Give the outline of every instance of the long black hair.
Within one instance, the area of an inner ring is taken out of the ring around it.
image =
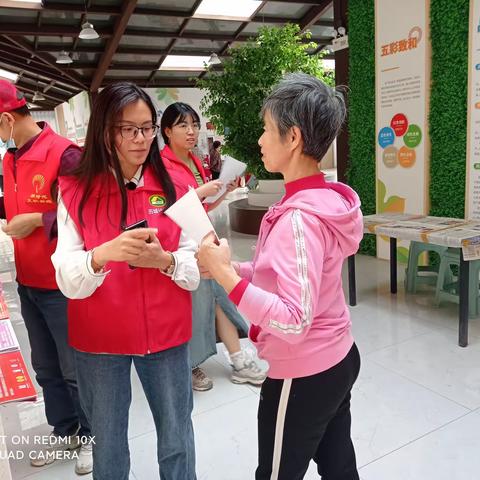
[[[192,117],[194,121],[200,123],[200,118],[197,112],[188,104],[181,102],[175,102],[167,107],[163,113],[161,119],[161,133],[164,141],[167,146],[169,143],[169,139],[165,133],[166,128],[171,128],[179,123],[183,122],[188,116]]]
[[[128,205],[125,185],[119,159],[115,147],[115,133],[114,126],[126,106],[139,101],[144,101],[151,111],[153,124],[157,124],[157,115],[155,107],[149,95],[143,90],[131,82],[121,82],[110,84],[99,93],[94,102],[92,111],[89,121],[85,144],[80,164],[73,174],[78,180],[83,189],[82,197],[79,203],[78,210],[79,221],[83,225],[83,210],[93,189],[94,180],[101,175],[102,189],[108,187],[109,173],[113,171],[121,197],[120,229],[125,226]],[[166,196],[166,209],[176,201],[176,192],[171,178],[161,158],[157,141],[154,139],[143,167],[151,167]],[[98,214],[99,199],[96,206]]]

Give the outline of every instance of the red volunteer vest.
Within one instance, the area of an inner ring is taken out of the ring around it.
[[[196,188],[199,186],[194,175],[188,166],[175,155],[168,145],[161,150],[161,156],[173,180],[176,185],[187,185]],[[196,157],[190,153],[190,157],[195,164],[205,184],[207,181],[206,175],[201,161]]]
[[[15,162],[13,153],[6,152],[3,165],[6,217],[9,222],[16,214],[31,213],[43,213],[56,208],[56,199],[51,198],[51,185],[57,178],[62,155],[66,149],[74,144],[69,140],[56,134],[46,123],[44,128],[29,150]],[[28,237],[18,240],[13,240],[17,279],[20,284],[32,287],[48,289],[58,289],[55,278],[55,271],[50,257],[54,253],[56,246],[56,241],[49,242],[43,227],[38,227]]]
[[[171,278],[153,268],[142,268],[130,269],[125,262],[109,262],[104,269],[110,270],[103,283],[90,297],[79,300],[69,300],[69,343],[78,350],[93,353],[128,354],[148,354],[168,349],[190,341],[192,326],[191,295],[173,282]],[[61,177],[60,182],[62,198],[84,241],[85,249],[89,250],[118,236],[121,232],[119,225],[121,202],[117,183],[112,174],[104,176],[107,182],[106,187],[97,182],[83,210],[84,227],[80,224],[77,211],[81,196],[76,179],[72,177]],[[158,239],[165,250],[174,251],[178,249],[180,230],[163,212],[165,197],[160,185],[152,174],[151,169],[147,168],[144,173],[144,186],[127,191],[128,203],[127,225],[146,219],[149,226],[158,228]],[[177,197],[181,196],[186,191],[177,191]]]

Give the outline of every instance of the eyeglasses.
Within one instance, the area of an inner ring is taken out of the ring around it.
[[[190,123],[184,122],[180,122],[173,127],[177,128],[182,131],[186,131],[185,132],[190,128],[195,132],[198,132],[200,129],[200,123],[198,122]]]
[[[151,139],[155,137],[160,127],[157,125],[150,125],[142,127],[138,127],[133,125],[124,125],[122,126],[120,125],[115,127],[120,130],[121,135],[123,139],[131,140],[136,138],[141,130],[141,132],[145,139]]]

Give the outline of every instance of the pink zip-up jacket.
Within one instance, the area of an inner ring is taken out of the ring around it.
[[[356,252],[363,234],[363,225],[359,197],[351,188],[341,183],[325,182],[323,173],[285,184],[286,193],[280,202],[272,206],[263,219],[253,261],[240,264],[240,275],[242,279],[230,293],[230,298],[238,307],[239,311],[249,319],[252,324],[249,335],[257,347],[259,356],[270,363],[269,377],[275,379],[297,378],[316,374],[331,368],[343,360],[353,345],[350,316],[343,292],[341,273],[344,259]]]

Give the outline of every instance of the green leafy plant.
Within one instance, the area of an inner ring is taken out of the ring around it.
[[[223,72],[218,74],[210,71],[210,75],[196,83],[198,87],[206,92],[200,106],[203,113],[215,126],[217,130],[225,138],[223,151],[246,163],[250,172],[260,179],[281,178],[266,171],[261,160],[260,150],[257,142],[262,133],[263,124],[260,115],[262,103],[273,87],[286,72],[303,72],[316,76],[330,85],[334,84],[333,76],[323,70],[321,59],[322,55],[309,55],[308,50],[316,47],[315,43],[309,41],[310,33],[301,34],[298,25],[288,24],[283,27],[261,27],[258,37],[240,46],[231,48],[229,52],[231,56],[223,61]]]
[[[432,0],[430,6],[430,31],[432,54],[429,128],[431,149],[430,162],[430,215],[464,218],[466,167],[467,127],[468,42],[469,14],[469,0],[457,0],[453,9],[451,0]]]
[[[371,40],[375,38],[374,7],[374,0],[349,0],[348,13],[349,22],[348,26],[349,32],[349,117],[348,121],[349,139],[349,165],[347,175],[349,185],[356,190],[360,197],[364,215],[374,214],[376,205],[375,190],[376,171],[375,166],[375,143],[376,139],[375,130],[375,42]],[[360,252],[371,255],[376,255],[376,239],[374,235],[365,235],[360,247]]]

